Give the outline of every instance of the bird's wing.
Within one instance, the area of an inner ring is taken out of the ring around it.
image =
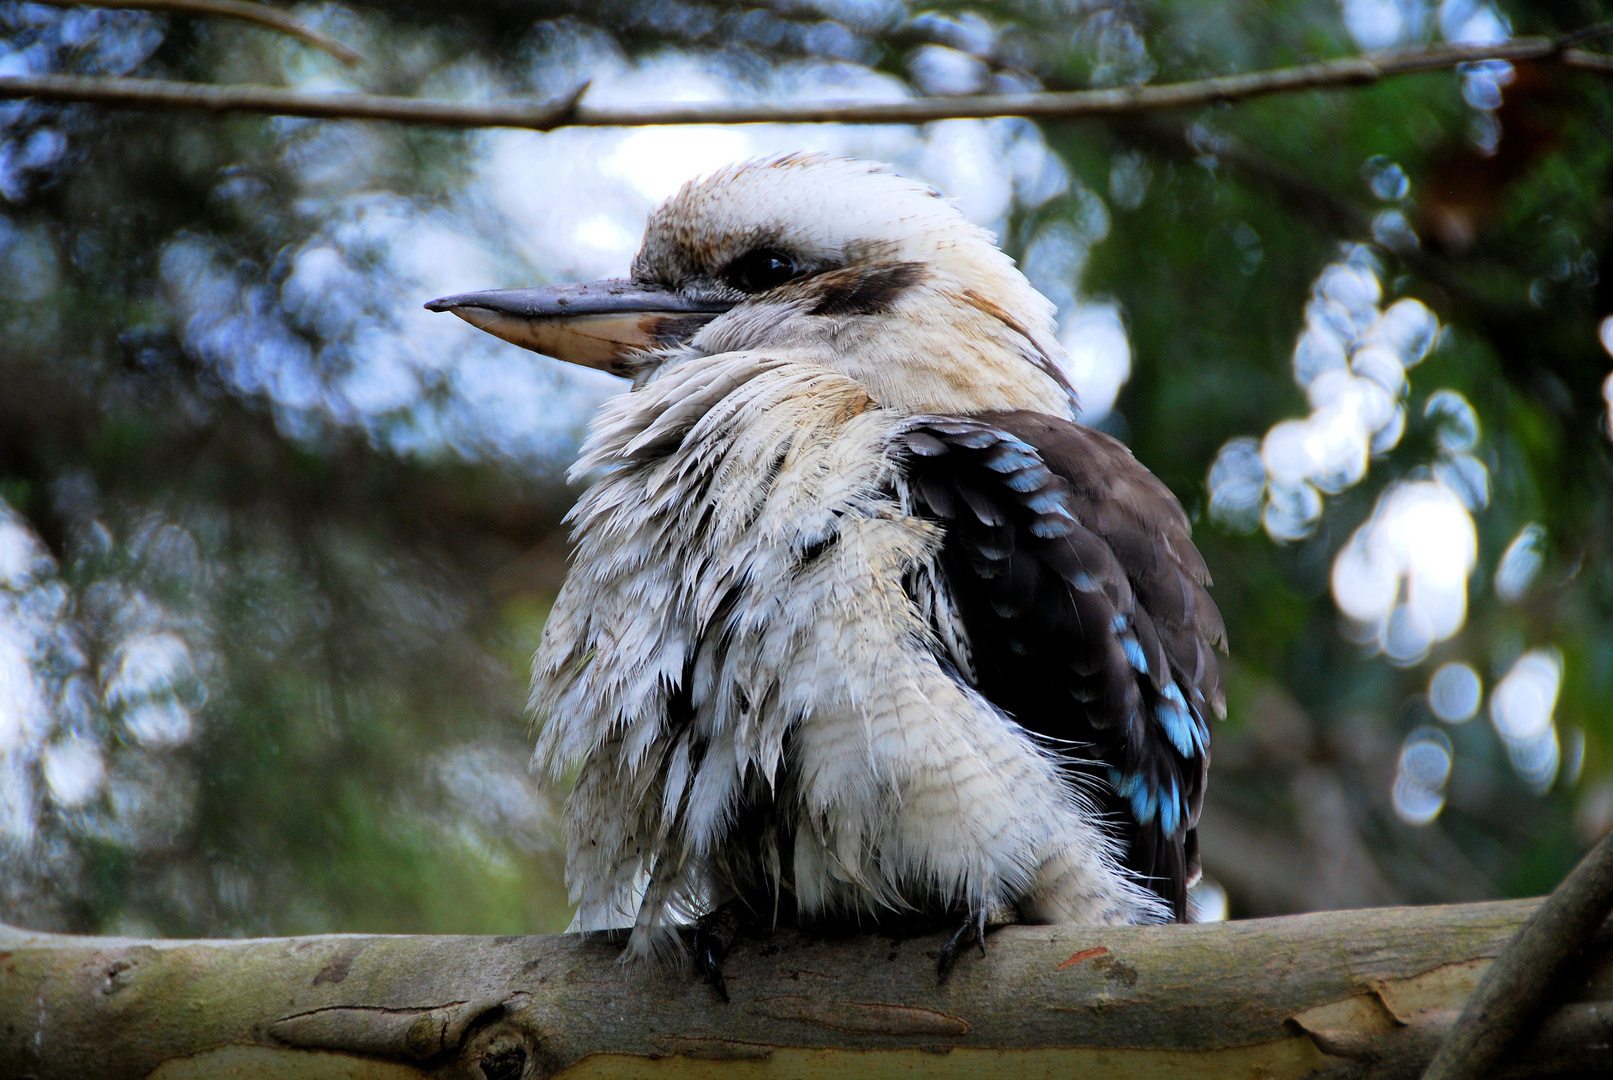
[[[1096,774],[1128,850],[1127,865],[1185,919],[1187,886],[1198,876],[1196,831],[1208,766],[1208,715],[1224,715],[1224,695],[1214,648],[1223,644],[1224,625],[1206,590],[1208,570],[1190,538],[1190,524],[1171,492],[1114,439],[1064,420],[1025,410],[960,417],[919,417],[903,430],[907,498],[914,512],[942,523],[945,532],[938,573],[948,603],[935,605],[938,639],[981,693],[1027,728],[1061,744],[1074,771]]]

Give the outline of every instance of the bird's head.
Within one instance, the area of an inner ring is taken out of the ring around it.
[[[652,212],[629,279],[472,293],[435,300],[426,307],[453,313],[506,340],[553,357],[642,380],[687,356],[752,350],[789,351],[843,370],[886,407],[916,412],[971,412],[1001,408],[1030,408],[1061,415],[1073,414],[1074,399],[1060,367],[1064,357],[1053,331],[1054,310],[984,232],[932,188],[873,163],[815,155],[793,155],[741,163],[689,184]]]

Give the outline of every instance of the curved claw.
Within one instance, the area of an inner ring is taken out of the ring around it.
[[[723,906],[696,921],[693,942],[696,967],[725,1004],[730,1001],[723,972],[723,963],[739,933],[738,918],[729,904]]]
[[[939,951],[937,969],[938,983],[944,983],[958,957],[959,950],[972,942],[977,943],[982,957],[986,956],[986,935],[987,913],[984,909],[967,917],[961,925]]]
[[[728,1003],[730,1000],[722,970],[722,959],[727,949],[718,949],[709,940],[702,942],[698,929],[696,935],[695,953],[696,963],[704,978],[713,988],[724,1003]]]

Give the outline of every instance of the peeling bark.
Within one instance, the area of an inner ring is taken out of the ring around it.
[[[1490,964],[1538,901],[1344,911],[1210,925],[1118,928],[1008,927],[992,936],[988,957],[967,956],[942,986],[933,965],[940,938],[896,939],[867,935],[827,940],[789,931],[738,945],[726,965],[731,1005],[686,974],[623,967],[606,936],[486,937],[336,935],[287,939],[183,941],[74,937],[0,927],[0,1076],[38,1080],[213,1077],[473,1078],[622,1077],[1082,1076],[1085,1080],[1153,1077],[1388,1078],[1419,1075]],[[1604,929],[1572,986],[1559,987],[1558,1006],[1501,1067],[1501,1077],[1534,1077],[1613,1067],[1613,936]]]

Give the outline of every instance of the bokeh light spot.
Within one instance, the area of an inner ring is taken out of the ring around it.
[[[1408,735],[1402,746],[1398,759],[1396,776],[1392,788],[1392,801],[1397,815],[1410,824],[1421,826],[1431,823],[1443,809],[1445,802],[1444,789],[1452,768],[1453,752],[1449,738],[1436,728],[1422,727]]]
[[[1229,902],[1225,888],[1206,875],[1188,889],[1188,905],[1190,921],[1197,923],[1224,922],[1229,917]]]
[[[1469,510],[1453,490],[1435,479],[1394,484],[1381,495],[1372,516],[1337,554],[1332,573],[1332,591],[1341,612],[1364,626],[1396,664],[1419,662],[1433,643],[1452,637],[1466,618],[1466,582],[1477,561],[1477,536]]]
[[[1559,745],[1553,715],[1560,689],[1562,670],[1561,656],[1553,649],[1534,649],[1525,652],[1496,684],[1490,698],[1490,714],[1493,725],[1505,744],[1514,770],[1538,794],[1551,787],[1559,766]]]
[[[1131,373],[1131,349],[1118,307],[1109,303],[1092,303],[1079,306],[1062,324],[1058,337],[1068,353],[1064,369],[1081,402],[1081,421],[1088,424],[1097,423],[1111,411],[1118,394]]]
[[[1477,712],[1482,696],[1482,684],[1479,675],[1471,665],[1461,662],[1448,662],[1437,668],[1429,682],[1428,693],[1430,707],[1436,717],[1449,723],[1467,722]]]
[[[1424,416],[1436,422],[1435,442],[1441,450],[1451,453],[1469,452],[1477,443],[1480,433],[1476,412],[1464,396],[1454,390],[1442,389],[1430,395],[1424,409]]]
[[[1494,576],[1494,588],[1499,598],[1510,603],[1520,599],[1539,573],[1543,562],[1544,528],[1535,522],[1526,525],[1510,543],[1498,563]]]
[[[642,127],[625,136],[605,163],[605,173],[626,179],[649,200],[658,202],[672,195],[686,182],[750,155],[754,151],[744,134],[733,129],[710,126],[688,127]]]
[[[1262,505],[1265,497],[1267,474],[1260,454],[1259,443],[1249,436],[1231,439],[1220,450],[1209,472],[1210,512],[1212,519],[1235,532],[1250,533],[1259,528]]]
[[[106,769],[100,746],[92,739],[79,736],[71,736],[46,747],[42,756],[42,771],[52,797],[61,806],[71,808],[84,804],[99,791],[105,779]]]
[[[1374,155],[1363,164],[1363,176],[1374,196],[1381,200],[1393,202],[1405,198],[1410,188],[1409,178],[1401,166],[1384,155]]]
[[[1405,431],[1406,370],[1423,360],[1439,336],[1439,324],[1426,307],[1416,300],[1402,299],[1380,312],[1382,293],[1376,257],[1365,247],[1355,246],[1319,275],[1306,308],[1306,327],[1297,340],[1292,359],[1294,379],[1305,390],[1312,412],[1306,418],[1284,420],[1271,427],[1259,445],[1258,461],[1251,460],[1248,445],[1237,439],[1225,444],[1212,467],[1209,485],[1212,517],[1235,531],[1244,531],[1258,518],[1273,539],[1292,542],[1312,534],[1323,509],[1323,495],[1338,494],[1365,479],[1371,459],[1396,447]],[[1488,498],[1487,475],[1477,478],[1470,469],[1458,472],[1450,486],[1475,506]]]
[[[194,718],[189,710],[176,701],[145,702],[130,710],[124,717],[123,722],[126,729],[140,744],[153,747],[170,747],[179,745],[189,740],[194,730]]]

